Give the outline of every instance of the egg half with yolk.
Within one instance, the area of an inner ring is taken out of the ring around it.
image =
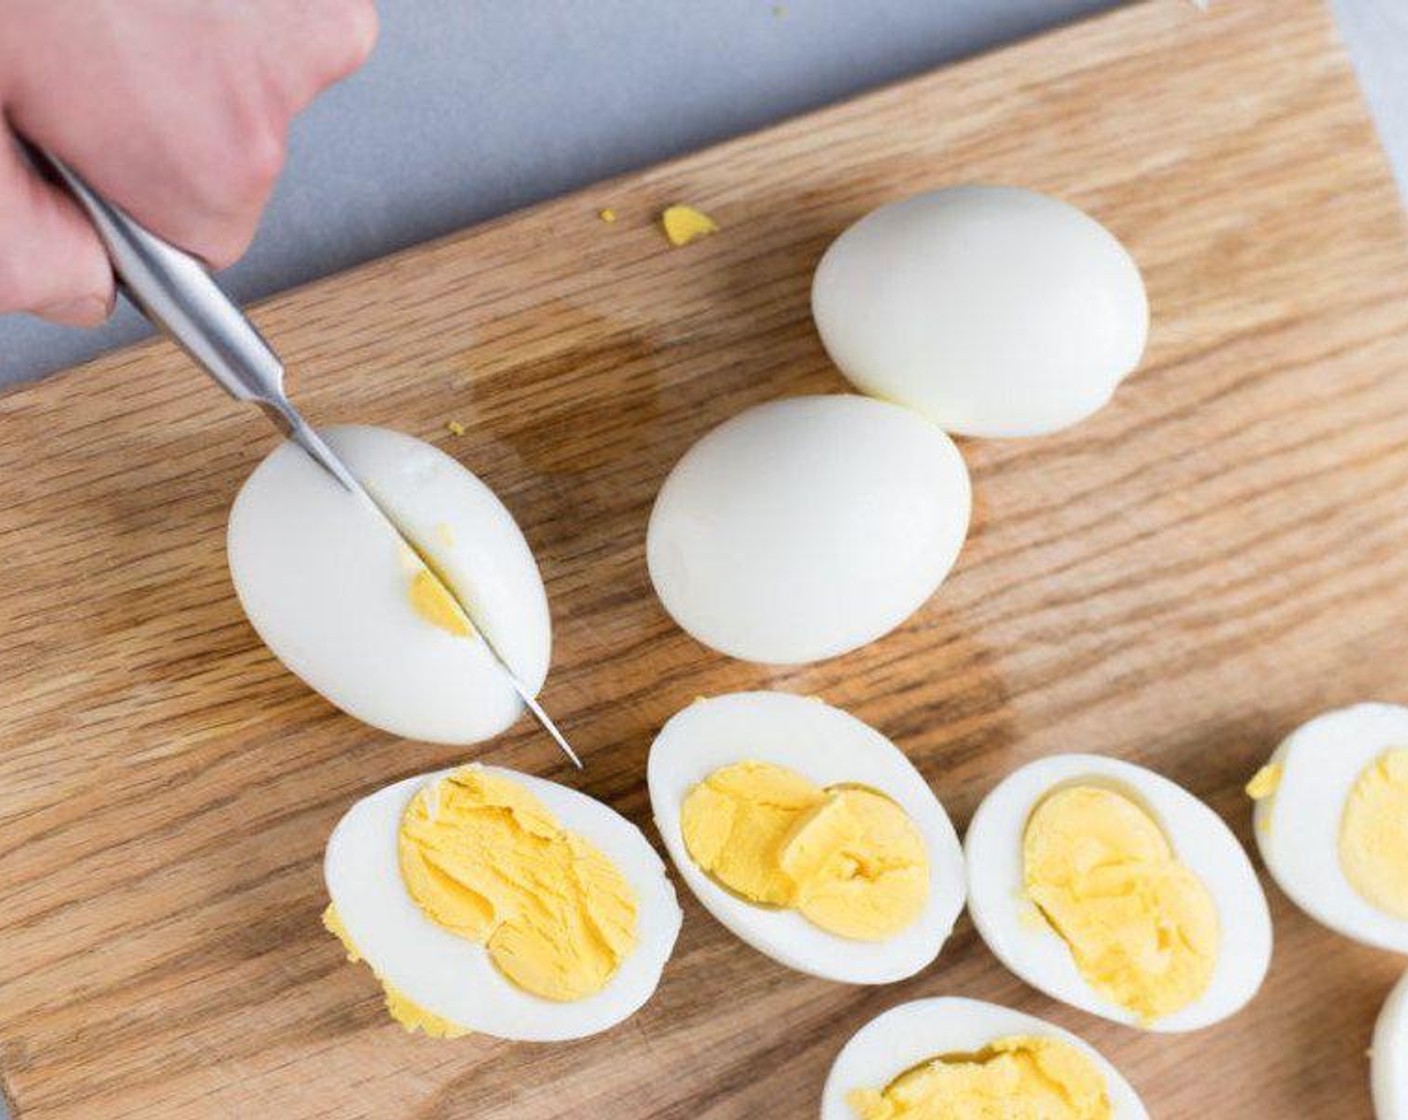
[[[698,700],[670,719],[652,744],[647,771],[653,816],[680,875],[706,909],[742,940],[788,967],[827,979],[860,984],[886,983],[911,975],[934,961],[963,907],[964,875],[961,849],[950,820],[925,780],[892,742],[859,720],[816,699],[774,692],[747,692]]]
[[[1255,801],[1254,833],[1266,866],[1282,890],[1308,915],[1349,938],[1380,948],[1408,954],[1408,708],[1388,704],[1366,703],[1325,713],[1296,729],[1279,745],[1264,768],[1249,782],[1248,791]]]
[[[1269,965],[1272,935],[1268,906],[1254,870],[1235,836],[1212,810],[1176,784],[1142,767],[1100,755],[1068,754],[1041,759],[1012,773],[983,798],[964,839],[969,873],[969,909],[979,933],[999,959],[1024,980],[1054,998],[1112,1020],[1159,1031],[1187,1031],[1211,1025],[1240,1009],[1258,991]]]
[[[330,901],[324,923],[342,939],[350,957],[365,961],[385,989],[388,1009],[403,1025],[442,1036],[479,1032],[507,1039],[547,1041],[579,1037],[609,1028],[638,1010],[654,992],[678,934],[682,915],[660,859],[637,828],[603,804],[567,787],[505,769],[474,764],[397,782],[356,802],[338,823],[326,847],[324,870]]]
[[[396,526],[394,531],[362,498],[347,491],[292,442],[277,447],[254,471],[236,498],[228,524],[227,551],[233,581],[242,606],[259,636],[284,665],[338,707],[369,724],[406,738],[458,744],[480,741],[506,729],[521,713],[521,700],[479,635],[487,634],[531,694],[544,683],[550,658],[550,623],[545,589],[529,547],[509,512],[482,482],[452,458],[427,443],[397,432],[373,427],[333,427],[321,433]]]
[[[939,997],[900,1004],[865,1024],[844,1046],[832,1065],[822,1093],[821,1120],[918,1120],[969,1117],[1040,1117],[1044,1120],[1147,1120],[1148,1114],[1134,1089],[1100,1053],[1075,1035],[1038,1018],[991,1003],[956,997]]]

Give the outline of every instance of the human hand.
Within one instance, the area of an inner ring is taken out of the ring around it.
[[[248,247],[283,160],[290,119],[323,89],[360,67],[375,42],[377,23],[373,0],[0,0],[0,312],[26,310],[68,325],[97,326],[112,309],[113,280],[106,253],[78,204],[28,166],[10,130],[63,158],[97,190],[157,234],[220,269],[236,261]]]

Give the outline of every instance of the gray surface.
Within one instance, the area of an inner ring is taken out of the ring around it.
[[[639,167],[1087,12],[1113,6],[1111,0],[789,0],[780,19],[766,0],[698,0],[652,3],[641,0],[513,0],[381,0],[382,37],[372,61],[362,72],[318,101],[295,125],[289,162],[252,251],[225,279],[240,300],[289,286],[631,168]],[[127,308],[104,331],[86,332],[53,327],[23,315],[0,318],[0,381],[15,380],[67,365],[143,332],[136,316]]]
[[[1112,0],[790,0],[781,11],[765,0],[694,0],[665,4],[633,0],[515,0],[381,0],[383,36],[369,67],[316,103],[295,125],[288,165],[252,251],[224,280],[239,300],[255,298],[631,168],[639,167],[1114,4]],[[1408,184],[1408,3],[1403,0],[1334,0],[1401,179]],[[136,315],[125,307],[104,330],[87,332],[49,326],[27,316],[0,317],[0,385],[69,365],[145,333]]]
[[[238,299],[252,299],[631,168],[639,167],[1114,4],[1112,0],[793,0],[781,10],[765,0],[694,0],[664,5],[637,0],[520,0],[507,4],[476,0],[381,0],[383,38],[369,67],[316,103],[295,125],[289,162],[252,251],[224,280]],[[1403,0],[1334,0],[1402,183],[1408,184],[1408,3]],[[125,307],[105,329],[87,332],[55,327],[26,316],[0,317],[0,385],[61,368],[145,333],[139,318]]]
[[[781,18],[766,0],[591,0],[381,0],[383,38],[369,67],[316,103],[295,126],[288,166],[251,254],[225,276],[229,287],[241,299],[253,298],[635,167],[639,167],[1114,4],[1112,0],[786,0]],[[1403,0],[1333,0],[1402,185],[1408,189],[1408,3]],[[0,384],[74,363],[143,332],[127,309],[97,333],[65,330],[20,315],[0,319]]]

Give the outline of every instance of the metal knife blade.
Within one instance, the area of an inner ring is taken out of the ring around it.
[[[272,348],[198,260],[152,233],[88,186],[80,176],[51,153],[32,145],[25,145],[30,158],[70,192],[87,213],[108,252],[120,287],[134,304],[153,324],[167,333],[233,398],[258,404],[266,415],[342,486],[365,502],[438,581],[436,570],[289,400],[283,388],[283,366]],[[582,769],[580,758],[477,621],[469,608],[442,579],[443,588],[472,622],[473,629],[531,714],[577,768]]]

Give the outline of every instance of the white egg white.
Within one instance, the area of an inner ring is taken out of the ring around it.
[[[840,369],[859,389],[918,411],[948,431],[979,436],[1025,436],[1052,432],[1083,419],[1102,407],[1143,354],[1149,322],[1148,300],[1137,265],[1119,241],[1094,219],[1069,204],[1032,191],[1012,187],[969,185],[936,190],[879,207],[843,232],[823,255],[812,284],[812,310],[823,344]]]
[[[1408,953],[1408,923],[1378,908],[1360,895],[1344,874],[1339,858],[1339,834],[1345,802],[1363,770],[1387,749],[1408,746],[1408,708],[1390,704],[1367,703],[1327,712],[1296,729],[1277,748],[1269,761],[1282,767],[1276,792],[1257,802],[1254,810],[1255,836],[1268,871],[1294,903],[1318,922],[1358,942],[1401,953]]]
[[[1103,1018],[1160,1032],[1180,1032],[1203,1028],[1236,1012],[1258,992],[1270,963],[1272,930],[1266,898],[1246,853],[1220,817],[1182,787],[1149,770],[1117,759],[1087,754],[1063,754],[1032,762],[1008,776],[986,796],[972,819],[965,840],[969,880],[969,910],[977,930],[994,954],[1021,979],[1054,998]],[[1109,786],[1127,794],[1154,819],[1169,840],[1176,857],[1203,883],[1214,901],[1219,924],[1217,960],[1207,991],[1190,1005],[1149,1023],[1095,990],[1080,973],[1065,941],[1043,920],[1024,890],[1023,837],[1031,813],[1054,788],[1086,782]]]
[[[1386,998],[1375,1025],[1371,1050],[1371,1081],[1372,1097],[1377,1120],[1408,1120],[1408,974],[1404,975]]]
[[[600,993],[572,1002],[552,1002],[522,990],[496,971],[483,945],[451,933],[427,918],[407,893],[399,868],[397,840],[402,814],[420,788],[453,772],[447,770],[403,780],[359,800],[340,820],[326,846],[324,874],[331,901],[359,954],[384,980],[421,1007],[468,1030],[510,1040],[549,1041],[577,1038],[604,1030],[634,1014],[654,993],[679,931],[682,915],[662,862],[639,829],[604,804],[556,783],[501,768],[483,767],[484,771],[517,781],[537,797],[565,829],[578,833],[613,861],[635,892],[638,908],[637,945]]]
[[[900,980],[921,970],[936,958],[964,905],[963,855],[954,827],[928,784],[894,743],[867,724],[814,698],[771,692],[745,692],[698,700],[670,719],[653,742],[646,772],[654,819],[679,874],[707,910],[741,940],[790,968],[827,979],[856,984],[878,984]],[[724,889],[692,860],[685,846],[680,819],[681,805],[693,787],[721,767],[748,760],[777,764],[794,770],[821,786],[860,783],[889,797],[905,811],[923,837],[931,871],[929,898],[916,923],[885,941],[872,942],[847,939],[818,928],[796,911],[755,906]]]
[[[521,712],[521,701],[482,641],[455,636],[419,616],[408,592],[418,564],[393,531],[361,500],[344,490],[298,447],[288,442],[274,450],[247,479],[231,510],[227,540],[228,561],[238,597],[255,630],[284,665],[338,707],[371,725],[408,738],[462,745],[488,738],[510,726]],[[533,694],[542,687],[550,658],[551,636],[546,594],[534,559],[512,516],[482,482],[448,455],[413,437],[377,427],[339,427],[322,433],[407,538],[433,563]]]
[[[906,1002],[874,1018],[851,1037],[834,1061],[823,1090],[820,1120],[857,1120],[846,1099],[855,1089],[881,1089],[906,1071],[941,1055],[978,1053],[1001,1037],[1020,1036],[1045,1037],[1060,1040],[1087,1056],[1104,1077],[1113,1120],[1149,1120],[1138,1094],[1107,1059],[1079,1037],[1041,1019],[988,1002],[956,997],[938,997]]]
[[[904,408],[851,394],[783,399],[750,408],[704,435],[675,466],[657,497],[647,531],[647,557],[651,579],[665,609],[695,639],[730,656],[763,663],[803,663],[838,655],[872,642],[900,624],[930,597],[951,569],[967,532],[971,499],[969,476],[959,452],[943,432]]]

